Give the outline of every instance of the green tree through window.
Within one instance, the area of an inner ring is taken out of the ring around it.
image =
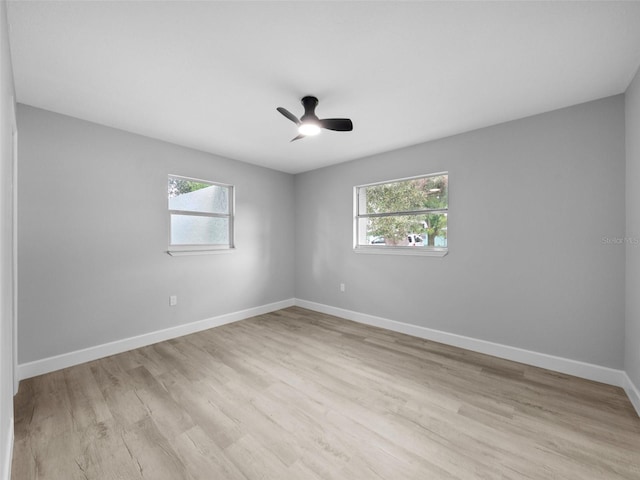
[[[173,198],[177,196],[182,194],[187,193],[209,187],[211,185],[204,183],[200,182],[186,179],[173,177],[169,177],[168,184],[168,197]]]
[[[448,174],[438,174],[429,176],[372,185],[357,187],[359,244],[373,244],[393,246],[422,245],[428,247],[446,247],[448,211]],[[416,238],[420,242],[413,242]]]

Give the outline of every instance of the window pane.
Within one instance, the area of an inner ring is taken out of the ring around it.
[[[358,210],[360,215],[365,214],[379,213],[402,212],[426,209],[446,209],[448,205],[448,175],[433,176],[362,187],[358,188]]]
[[[191,211],[207,213],[227,214],[230,212],[229,191],[229,187],[216,185],[175,177],[169,177],[168,184],[169,209],[174,210]]]
[[[229,245],[229,218],[185,215],[171,214],[171,245]]]
[[[447,214],[442,212],[437,214],[399,215],[358,219],[359,245],[389,246],[436,247],[447,248]]]

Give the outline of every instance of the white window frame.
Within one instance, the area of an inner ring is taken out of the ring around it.
[[[168,225],[168,240],[169,248],[167,253],[173,256],[229,253],[235,251],[234,234],[235,208],[235,189],[234,185],[228,184],[202,179],[172,174],[168,174],[166,182],[173,178],[223,187],[229,189],[229,212],[225,214],[204,212],[189,210],[172,210],[169,206],[169,198],[167,197]],[[213,218],[229,218],[229,244],[211,244],[175,245],[171,243],[171,215],[175,214],[191,216],[201,216]]]
[[[355,186],[353,191],[354,197],[353,206],[354,210],[353,215],[353,252],[360,254],[410,255],[420,256],[443,257],[448,254],[448,234],[447,237],[447,247],[429,247],[425,246],[419,247],[405,246],[373,245],[361,243],[361,236],[366,238],[366,232],[359,232],[359,219],[366,218],[388,216],[394,216],[418,214],[443,213],[448,215],[449,211],[449,188],[447,188],[447,209],[423,209],[411,211],[397,212],[389,212],[373,214],[360,214],[359,203],[363,198],[362,193],[366,187],[406,181],[424,178],[446,175],[449,177],[449,171],[439,172],[377,182]]]

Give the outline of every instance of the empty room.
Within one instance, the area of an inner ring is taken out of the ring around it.
[[[346,480],[501,479],[640,480],[640,1],[320,1],[0,0],[1,125],[0,131],[0,480]]]

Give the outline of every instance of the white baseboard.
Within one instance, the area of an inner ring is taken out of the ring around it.
[[[624,371],[523,349],[437,330],[387,319],[375,316],[304,300],[296,299],[296,305],[308,309],[336,316],[361,323],[394,331],[481,353],[563,373],[624,388],[628,392],[627,385],[632,385]],[[640,416],[639,403],[632,402]],[[637,400],[637,390],[635,390]]]
[[[18,375],[21,380],[105,357],[171,339],[208,329],[289,307],[295,304],[294,298],[226,314],[141,335],[91,347],[18,365]]]
[[[628,375],[624,372],[625,383],[623,387],[626,393],[639,416],[640,416],[640,389],[633,383]]]
[[[639,390],[624,371],[537,352],[401,322],[336,307],[300,299],[289,299],[219,316],[88,348],[18,365],[18,373],[20,380],[98,359],[185,335],[208,329],[289,307],[294,305],[358,322],[494,356],[571,375],[616,386],[624,389],[636,411],[640,417],[640,395]]]
[[[14,422],[12,417],[9,423],[10,428],[8,429],[6,442],[6,446],[5,451],[1,452],[2,456],[0,463],[2,466],[2,470],[0,474],[1,475],[0,480],[11,480],[11,470],[12,458],[14,439],[14,427],[13,429]]]

